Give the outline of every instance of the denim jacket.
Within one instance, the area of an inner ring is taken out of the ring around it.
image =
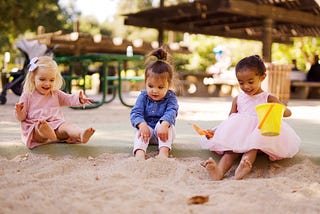
[[[146,90],[142,90],[135,104],[131,110],[130,117],[131,123],[136,129],[138,124],[142,122],[146,122],[150,127],[155,128],[158,121],[166,121],[170,123],[170,125],[175,125],[175,121],[178,114],[178,107],[179,109],[177,98],[175,92],[171,90],[169,90],[163,99],[159,101],[155,101],[149,98],[147,94]]]

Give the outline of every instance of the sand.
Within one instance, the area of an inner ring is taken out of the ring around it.
[[[137,161],[131,155],[133,131],[128,118],[129,109],[116,101],[93,110],[75,110],[68,108],[64,109],[67,119],[84,127],[92,125],[97,131],[88,144],[82,145],[52,144],[28,151],[20,141],[19,123],[13,117],[13,108],[16,97],[11,98],[7,104],[0,107],[0,213],[309,213],[320,213],[320,160],[317,129],[320,119],[315,119],[318,113],[313,114],[310,118],[297,116],[288,121],[302,137],[303,143],[301,150],[294,158],[271,162],[263,155],[259,156],[249,176],[242,180],[234,180],[235,165],[222,181],[211,181],[205,169],[199,163],[211,156],[217,161],[220,157],[202,149],[194,142],[197,137],[190,124],[196,123],[205,129],[215,125],[225,118],[229,108],[229,100],[217,99],[210,100],[204,99],[180,98],[180,112],[177,123],[177,137],[170,160],[156,158],[156,148],[150,148],[147,161]],[[293,112],[320,112],[320,100],[306,106],[301,102],[293,103]],[[208,201],[202,204],[188,204],[188,200],[194,196],[208,196]]]
[[[246,179],[239,181],[233,179],[233,168],[224,180],[216,182],[210,180],[206,172],[198,163],[202,160],[196,157],[188,158],[172,158],[168,160],[160,160],[156,158],[150,158],[145,161],[137,161],[128,154],[113,154],[105,153],[94,158],[89,156],[88,158],[67,156],[59,157],[48,155],[26,153],[9,160],[5,158],[0,159],[1,166],[0,173],[0,195],[1,213],[135,213],[254,213],[320,213],[319,201],[320,197],[320,167],[304,156],[295,157],[295,161],[287,161],[272,163],[265,161],[259,161],[264,164],[253,167],[253,172]],[[198,205],[187,205],[189,198],[196,195],[209,196],[209,202]]]

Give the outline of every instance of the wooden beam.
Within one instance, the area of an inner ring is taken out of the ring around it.
[[[320,16],[316,15],[296,9],[296,10],[291,9],[291,10],[267,4],[259,4],[247,1],[241,0],[205,0],[201,1],[196,1],[192,3],[183,3],[173,6],[161,8],[156,8],[139,12],[135,14],[126,14],[123,16],[132,17],[144,17],[151,20],[162,22],[185,19],[192,19],[196,16],[201,16],[202,14],[219,13],[219,12],[237,15],[241,15],[245,17],[262,18],[268,17],[272,19],[276,22],[282,22],[303,25],[312,26],[316,26],[320,27]]]
[[[230,31],[220,30],[214,27],[211,28],[210,26],[205,28],[203,27],[197,27],[192,24],[193,23],[186,25],[184,24],[182,25],[166,23],[162,24],[156,23],[151,20],[135,18],[133,17],[129,17],[125,19],[125,24],[128,25],[132,25],[138,27],[142,27],[158,29],[162,27],[166,30],[169,30],[181,32],[185,32],[197,34],[201,34],[213,36],[217,36],[229,38],[236,38],[249,40],[253,40],[262,41],[262,39],[261,35],[257,36],[258,35],[249,35],[243,30]],[[282,43],[287,43],[291,44],[293,42],[285,38],[273,37],[273,42]]]
[[[234,14],[245,16],[253,17],[257,18],[266,17],[273,19],[276,22],[287,22],[287,23],[303,25],[320,27],[320,16],[311,14],[311,13],[304,12],[297,10],[290,10],[283,8],[278,7],[271,5],[262,4],[258,4],[246,1],[240,0],[229,0],[225,7],[221,7],[218,11]]]

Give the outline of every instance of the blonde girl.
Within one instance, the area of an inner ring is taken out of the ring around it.
[[[56,63],[50,56],[42,56],[31,59],[23,87],[23,92],[18,102],[15,106],[15,114],[17,118],[21,123],[22,139],[25,145],[30,149],[32,149],[38,146],[49,143],[65,141],[71,143],[86,143],[88,141],[95,131],[93,128],[88,128],[83,130],[76,125],[65,121],[63,114],[61,110],[61,106],[76,106],[90,103],[90,100],[84,96],[81,91],[79,95],[71,94],[67,94],[60,90],[63,84],[63,79]]]

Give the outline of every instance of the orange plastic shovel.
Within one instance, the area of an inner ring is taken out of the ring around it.
[[[210,132],[206,130],[202,130],[200,127],[195,124],[194,123],[193,127],[198,134],[200,135],[204,135],[209,138],[212,138],[213,137],[213,133]]]

